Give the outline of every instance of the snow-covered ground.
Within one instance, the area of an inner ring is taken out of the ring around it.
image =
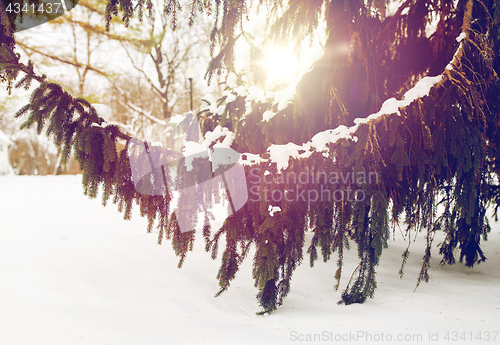
[[[216,276],[219,260],[212,261],[203,250],[203,241],[197,241],[194,252],[190,253],[182,269],[177,269],[177,260],[167,240],[160,246],[156,244],[156,234],[146,234],[146,221],[135,212],[132,221],[125,221],[112,204],[104,209],[99,200],[90,200],[82,194],[81,176],[0,176],[0,344],[72,345],[77,344],[291,344],[295,343],[322,344],[368,344],[372,343],[417,344],[500,344],[500,226],[492,221],[492,232],[483,247],[488,260],[475,268],[469,269],[460,264],[440,268],[437,249],[431,262],[431,281],[413,292],[423,253],[423,234],[413,243],[404,278],[400,280],[397,273],[401,263],[401,255],[406,245],[398,233],[385,251],[377,274],[378,286],[375,297],[362,305],[337,306],[341,291],[333,292],[335,260],[325,263],[319,262],[311,270],[306,259],[295,273],[290,294],[278,312],[269,316],[260,317],[255,314],[259,309],[251,276],[251,256],[246,261],[228,292],[217,298],[212,297],[218,290]],[[356,264],[356,251],[352,250],[347,257],[341,288],[345,285]]]

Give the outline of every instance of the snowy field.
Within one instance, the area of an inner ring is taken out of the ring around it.
[[[30,344],[42,345],[113,344],[121,345],[130,344],[345,344],[500,344],[500,225],[492,221],[492,231],[483,247],[488,260],[471,270],[460,264],[440,268],[438,251],[434,249],[429,283],[424,283],[414,292],[423,253],[423,233],[413,244],[403,280],[398,277],[402,253],[406,245],[398,232],[385,252],[377,272],[378,287],[375,297],[362,305],[337,306],[341,291],[334,292],[335,259],[326,264],[319,262],[311,270],[306,259],[293,276],[291,293],[276,314],[260,317],[255,314],[259,309],[251,276],[251,256],[244,264],[228,292],[217,298],[212,297],[218,290],[216,276],[220,258],[214,261],[203,250],[203,241],[198,241],[181,270],[176,268],[178,262],[167,240],[160,246],[156,244],[157,234],[146,234],[146,220],[140,217],[136,208],[132,221],[124,221],[113,203],[104,209],[99,199],[91,200],[83,195],[80,176],[0,176],[0,345]],[[353,249],[347,258],[341,285],[342,290],[357,263]],[[435,244],[441,241],[436,235]]]

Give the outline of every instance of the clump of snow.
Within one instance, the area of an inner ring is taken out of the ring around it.
[[[266,122],[273,118],[276,114],[277,113],[268,110],[263,113],[263,120],[261,121],[266,121]]]
[[[281,91],[274,94],[274,99],[278,104],[278,111],[285,109],[288,105],[290,103],[293,101],[296,91],[296,84],[292,84],[288,86],[288,87]]]
[[[226,99],[226,103],[230,103],[236,100],[237,97],[234,94],[230,93],[231,94],[227,95]]]
[[[270,154],[270,161],[276,163],[278,171],[288,168],[290,158],[300,159],[309,157],[314,151],[327,153],[328,149],[328,144],[332,144],[341,139],[350,139],[357,142],[357,137],[353,137],[353,133],[357,130],[357,126],[347,127],[342,125],[335,128],[337,129],[323,131],[318,133],[307,143],[300,146],[293,143],[289,143],[285,145],[271,145],[268,150]]]
[[[269,161],[267,159],[263,159],[260,155],[248,153],[243,153],[240,158],[239,164],[246,166],[250,166]]]
[[[463,32],[461,32],[459,36],[456,39],[456,41],[460,43],[462,40],[466,38],[466,34]]]
[[[247,100],[250,101],[256,100],[254,101],[263,100],[265,97],[265,93],[263,89],[253,86],[251,86],[250,88],[249,86]]]
[[[102,117],[105,121],[109,122],[112,116],[112,109],[108,106],[104,104],[96,103],[92,103],[91,105],[96,111],[98,115],[98,116]]]
[[[441,81],[443,77],[442,74],[434,77],[425,77],[418,81],[416,85],[405,93],[404,97],[404,101],[408,103],[405,105],[407,105],[419,98],[421,98],[429,95],[429,93],[433,86]]]
[[[237,87],[236,86],[237,77],[235,73],[231,72],[232,73],[229,73],[226,80],[226,84],[231,88]]]
[[[201,109],[203,110],[207,110],[210,112],[215,114],[217,111],[217,101],[213,95],[211,94],[207,94],[201,99],[207,103],[207,105],[206,106]]]
[[[247,88],[244,86],[240,86],[236,88],[235,91],[239,96],[247,96],[248,92],[247,94]]]
[[[227,131],[227,133],[225,137],[222,142],[222,144],[227,145],[225,146],[230,147],[232,144],[234,140],[234,133],[230,131]]]
[[[185,117],[183,115],[179,114],[170,117],[170,124],[179,124],[183,121]]]
[[[255,86],[248,87],[243,85],[239,86],[236,85],[236,77],[233,73],[229,73],[226,83],[230,89],[223,92],[223,97],[226,97],[225,101],[225,105],[216,106],[217,102],[213,95],[206,95],[203,99],[209,104],[201,110],[206,110],[213,114],[220,115],[224,112],[226,105],[235,101],[238,96],[245,97],[245,111],[241,119],[245,119],[252,111],[254,102],[266,103],[270,102],[277,105],[278,112],[279,111],[284,109],[293,101],[296,90],[296,83],[290,85],[283,90],[278,92],[271,92]],[[269,111],[263,119],[267,121],[276,114],[270,111]]]
[[[195,158],[206,158],[208,157],[208,153],[206,147],[205,147],[201,144],[195,142],[189,141],[187,142],[186,142],[182,151],[182,152],[185,157],[185,161],[186,169],[187,171],[191,171],[193,169],[193,165],[192,164]]]
[[[245,103],[245,112],[242,118],[244,118],[249,115],[252,111],[252,102],[248,100],[248,97]]]
[[[220,105],[216,110],[211,113],[213,113],[217,115],[221,115],[223,114],[225,110],[225,106],[224,105]]]
[[[122,123],[110,120],[112,119],[113,112],[112,108],[104,104],[96,103],[92,103],[91,105],[96,111],[98,116],[105,120],[101,125],[96,124],[92,124],[93,127],[106,128],[110,126],[116,126],[129,132],[134,133],[131,127]],[[167,124],[163,121],[160,121],[149,114],[143,111],[143,112],[148,118],[153,120],[158,123],[164,125]],[[78,117],[77,113],[75,112],[72,117],[72,121],[77,121]],[[133,108],[139,111],[138,106]]]
[[[336,128],[332,130],[328,130],[320,132],[313,136],[310,142],[311,144],[310,146],[315,148],[319,152],[324,152],[328,150],[328,144],[334,143],[341,139],[351,139],[352,135],[358,127],[354,126],[349,128],[345,126],[341,125]]]
[[[417,99],[428,95],[432,87],[440,81],[441,81],[443,77],[442,74],[434,77],[425,77],[420,80],[416,85],[405,93],[403,100],[396,100],[395,98],[391,98],[385,101],[382,106],[380,110],[376,113],[372,114],[365,118],[358,118],[353,121],[357,125],[366,123],[379,117],[385,114],[391,114],[395,113],[399,115],[399,108],[405,107],[407,106]]]
[[[278,171],[288,168],[290,158],[294,158],[296,159],[300,158],[299,151],[303,149],[302,147],[291,142],[285,145],[271,145],[268,149],[270,156],[271,162],[276,162]],[[309,151],[309,156],[311,153]]]
[[[213,95],[211,94],[207,94],[201,99],[204,101],[208,103],[209,104],[215,104],[217,101]]]
[[[281,211],[281,208],[279,206],[275,206],[269,205],[268,210],[269,213],[272,218],[274,215],[274,213]]]
[[[227,146],[231,145],[234,139],[234,134],[225,127],[224,128],[219,125],[214,129],[214,131],[213,132],[209,131],[205,134],[205,139],[202,144],[205,148],[207,148],[214,142],[223,136],[225,136],[225,139],[223,141]]]
[[[453,64],[453,62],[456,58],[459,52],[463,47],[463,42],[462,42],[466,37],[466,35],[463,31],[456,39],[460,44],[451,60],[448,64],[445,69],[448,70],[452,70],[453,68],[452,62]]]

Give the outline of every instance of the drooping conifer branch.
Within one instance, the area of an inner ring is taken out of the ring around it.
[[[0,68],[11,84],[21,77],[15,86],[29,88],[33,82],[39,83],[32,93],[30,102],[17,112],[16,117],[24,117],[25,121],[20,128],[36,127],[38,135],[43,133],[53,138],[56,145],[62,148],[64,162],[73,152],[83,174],[82,181],[85,195],[95,199],[101,189],[103,206],[107,204],[109,200],[118,205],[118,210],[124,213],[124,219],[130,219],[132,206],[136,202],[139,206],[141,215],[148,218],[148,232],[152,231],[156,219],[159,232],[159,243],[165,237],[172,240],[175,252],[181,259],[179,265],[183,263],[186,253],[192,249],[192,233],[181,233],[175,220],[169,209],[170,197],[166,196],[143,195],[137,192],[131,178],[130,164],[126,149],[131,137],[120,131],[119,126],[106,123],[86,100],[73,97],[58,85],[46,81],[46,77],[37,75],[34,71],[31,62],[24,64],[19,62],[19,58],[8,45],[2,44],[0,58]],[[123,141],[125,149],[119,151],[118,139]]]
[[[316,134],[305,144],[299,145],[283,142],[281,138],[293,138],[290,132],[281,134],[278,128],[285,128],[296,115],[297,99],[301,98],[299,86],[293,103],[279,109],[274,95],[264,94],[256,99],[257,92],[237,85],[230,87],[221,102],[227,102],[222,114],[218,105],[206,108],[202,113],[207,117],[206,129],[213,128],[213,122],[234,130],[235,139],[234,146],[241,151],[253,149],[247,172],[257,168],[260,173],[259,180],[264,181],[264,172],[271,172],[272,179],[276,180],[288,174],[314,168],[318,171],[340,171],[346,173],[353,169],[375,172],[381,177],[381,184],[364,187],[368,202],[355,203],[318,203],[306,206],[300,211],[293,205],[281,203],[280,220],[264,211],[274,202],[265,199],[262,191],[268,184],[260,183],[261,199],[253,209],[249,204],[247,217],[254,214],[252,227],[267,233],[263,242],[255,241],[258,249],[254,258],[254,276],[259,292],[258,297],[266,312],[274,310],[279,303],[279,286],[288,286],[288,279],[280,272],[280,268],[300,263],[302,256],[288,258],[277,248],[283,248],[291,230],[279,222],[301,213],[301,218],[311,219],[315,235],[308,250],[311,266],[317,258],[316,246],[320,246],[325,262],[333,252],[338,252],[338,268],[335,276],[339,281],[344,251],[351,240],[357,244],[360,261],[357,271],[358,276],[342,295],[342,303],[359,303],[372,296],[375,289],[375,269],[383,247],[387,246],[388,230],[387,208],[392,207],[391,221],[399,222],[400,215],[405,214],[406,232],[426,230],[427,246],[417,284],[428,279],[432,240],[437,230],[443,230],[447,235],[440,248],[444,263],[455,262],[453,251],[460,247],[460,260],[471,266],[486,259],[479,246],[480,239],[490,231],[485,211],[488,200],[484,191],[497,189],[489,183],[485,170],[486,128],[499,125],[487,119],[496,117],[487,104],[492,102],[484,96],[497,87],[498,77],[492,65],[491,51],[485,38],[486,33],[470,29],[470,25],[473,1],[467,1],[464,11],[462,33],[457,39],[459,46],[454,56],[440,77],[435,77],[432,86],[422,91],[422,84],[406,92],[404,101],[389,100],[378,113],[357,121],[356,126],[342,127]],[[276,185],[271,186],[270,190],[294,190],[294,185]],[[436,216],[437,204],[445,204],[445,213]],[[222,277],[221,286],[229,285],[230,278]]]

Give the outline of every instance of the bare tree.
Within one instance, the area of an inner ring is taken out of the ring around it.
[[[175,31],[169,28],[168,18],[157,13],[153,13],[150,17],[145,18],[143,22],[131,28],[129,35],[136,37],[136,40],[124,40],[120,42],[134,68],[147,83],[151,91],[161,104],[162,114],[156,116],[167,120],[172,114],[181,113],[189,110],[189,88],[185,74],[187,69],[197,69],[199,73],[199,81],[204,72],[203,68],[210,59],[208,47],[209,26],[201,24],[191,27],[187,25],[177,27]],[[194,96],[195,108],[200,104],[199,94]],[[196,94],[199,87],[195,85],[194,91]],[[132,111],[141,111],[133,107]],[[131,98],[126,100],[130,102]]]
[[[117,36],[106,32],[104,28],[95,25],[103,20],[105,3],[100,0],[82,0],[73,10],[49,22],[49,30],[57,32],[57,36],[51,31],[48,35],[45,31],[29,30],[20,33],[16,39],[17,46],[23,50],[30,59],[37,63],[37,66],[45,66],[44,71],[51,68],[59,70],[59,75],[56,80],[78,97],[83,97],[93,101],[99,99],[95,87],[97,83],[93,83],[94,88],[90,88],[89,84],[94,77],[99,77],[101,82],[112,77],[113,71],[108,66],[104,67],[96,61],[101,61],[106,51],[104,43],[109,43],[108,35]]]
[[[59,33],[56,35],[37,30],[26,30],[16,36],[16,44],[30,59],[36,62],[40,69],[45,73],[49,71],[58,70],[59,76],[53,78],[76,96],[84,98],[92,103],[102,101],[105,87],[96,89],[95,85],[103,85],[109,82],[114,74],[110,68],[106,68],[97,62],[102,59],[105,43],[109,41],[108,37],[109,33],[94,25],[103,19],[105,3],[99,0],[83,0],[73,10],[49,22],[49,29]],[[57,159],[53,168],[43,169],[47,172],[52,170],[54,174],[68,173],[68,168],[63,163],[62,150],[58,148]],[[35,143],[29,142],[36,136],[26,137],[22,138],[27,144],[22,147],[33,147]],[[36,157],[31,154],[21,152],[22,146],[16,157]],[[69,160],[74,165],[73,158]],[[34,167],[35,163],[29,163]],[[28,169],[25,173],[29,173]]]
[[[201,106],[201,98],[208,89],[203,81],[204,70],[210,58],[209,51],[209,36],[210,24],[200,21],[193,26],[189,26],[186,20],[173,31],[169,26],[168,18],[154,11],[141,20],[132,20],[126,32],[120,31],[124,27],[114,24],[122,24],[118,18],[112,19],[108,31],[104,25],[106,0],[81,0],[77,8],[49,23],[53,29],[66,32],[68,39],[64,43],[65,49],[49,44],[38,45],[33,43],[33,36],[28,32],[15,41],[33,61],[41,61],[50,67],[55,66],[71,72],[72,78],[61,76],[59,82],[69,89],[77,96],[82,97],[93,103],[105,103],[112,107],[112,120],[125,125],[120,127],[129,133],[158,140],[163,135],[162,130],[172,115],[184,113],[190,110],[189,83],[184,73],[188,68],[195,69],[198,75],[193,81],[193,98],[194,108]],[[108,63],[96,63],[106,59],[106,52],[111,50],[115,60]],[[98,84],[103,85],[100,90],[95,88]],[[216,82],[212,89],[217,87]]]
[[[114,19],[107,30],[104,25],[106,0],[81,0],[78,6],[68,13],[48,23],[50,29],[61,33],[50,37],[57,37],[62,41],[39,40],[43,33],[26,31],[16,39],[16,43],[37,66],[42,66],[42,71],[53,78],[76,96],[84,98],[91,103],[104,103],[111,107],[111,120],[115,121],[122,129],[134,136],[138,136],[167,144],[165,137],[165,129],[172,114],[184,113],[189,110],[189,85],[184,73],[187,68],[198,69],[198,77],[193,81],[194,104],[197,108],[201,103],[201,96],[203,69],[208,60],[208,25],[186,26],[179,26],[176,31],[171,31],[165,17],[156,12],[140,20],[130,22],[126,34],[120,31],[123,27],[114,25],[123,23],[118,19]],[[62,164],[62,154],[59,150],[54,173],[65,173],[67,168]],[[54,68],[60,74],[54,78],[55,73]],[[106,61],[110,56],[115,58],[111,61]]]

